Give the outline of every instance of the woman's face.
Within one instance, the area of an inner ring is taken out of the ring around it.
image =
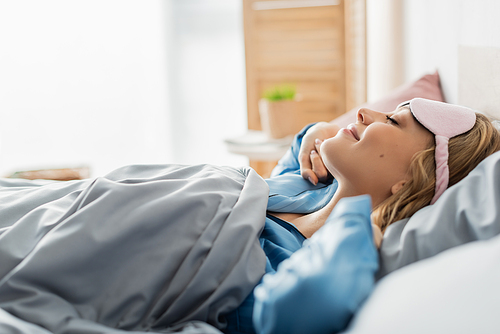
[[[370,194],[375,205],[377,200],[373,197],[380,197],[379,200],[383,200],[399,189],[396,185],[402,185],[408,178],[408,171],[411,160],[414,154],[427,148],[433,143],[434,135],[426,129],[415,120],[408,107],[402,107],[391,113],[384,113],[364,108],[358,111],[356,123],[338,131],[336,136],[324,141],[320,148],[320,153],[325,165],[340,184],[345,184],[357,194]]]

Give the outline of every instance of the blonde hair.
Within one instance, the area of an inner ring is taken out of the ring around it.
[[[411,216],[420,209],[430,204],[435,190],[435,143],[433,142],[430,147],[415,154],[410,165],[409,172],[410,178],[399,191],[374,208],[372,215],[373,222],[381,228],[382,232],[392,223]],[[449,187],[457,183],[465,177],[484,159],[495,152],[500,150],[500,133],[486,116],[476,113],[476,122],[473,128],[464,134],[451,138],[449,142]]]

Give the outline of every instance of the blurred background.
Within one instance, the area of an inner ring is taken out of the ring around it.
[[[231,153],[223,141],[260,128],[257,103],[263,89],[289,78],[298,80],[303,110],[310,112],[305,120],[329,120],[367,100],[374,101],[398,86],[438,69],[446,101],[457,103],[458,49],[462,46],[500,47],[498,36],[500,2],[492,0],[191,0],[0,0],[0,177],[17,171],[55,168],[90,167],[91,176],[99,176],[123,165],[141,163],[212,164],[238,166],[252,164],[250,155]]]
[[[89,166],[93,176],[102,175],[120,166],[137,163],[174,163],[185,164],[210,163],[235,166],[248,164],[248,158],[227,152],[222,139],[244,132],[246,128],[245,66],[241,2],[233,0],[87,0],[83,1],[51,0],[46,1],[28,0],[15,1],[1,0],[0,8],[0,175],[4,176],[18,170]]]

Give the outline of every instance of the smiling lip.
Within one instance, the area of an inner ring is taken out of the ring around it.
[[[357,130],[357,129],[354,124],[350,124],[347,126],[347,130],[349,130],[349,131],[358,142],[360,140]]]
[[[357,139],[354,134],[353,131],[347,128],[342,128],[338,131],[344,133],[351,137],[355,140],[357,141]]]

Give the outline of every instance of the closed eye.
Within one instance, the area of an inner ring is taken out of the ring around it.
[[[389,116],[386,116],[386,119],[396,125],[399,125],[399,123],[393,118]]]

